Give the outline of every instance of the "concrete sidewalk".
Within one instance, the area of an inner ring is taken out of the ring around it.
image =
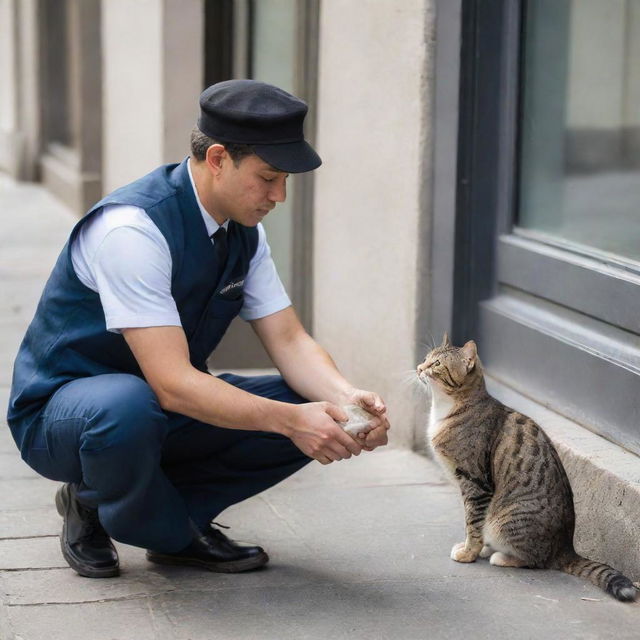
[[[122,577],[95,581],[77,576],[62,560],[57,537],[62,524],[52,503],[57,484],[36,476],[20,459],[4,422],[0,429],[0,640],[231,640],[342,639],[383,640],[495,638],[629,639],[640,637],[640,604],[623,605],[581,580],[558,573],[489,567],[487,560],[466,566],[449,560],[450,547],[463,537],[462,510],[457,490],[445,483],[438,469],[429,460],[405,450],[380,451],[326,467],[314,463],[280,485],[227,511],[219,521],[232,527],[229,535],[265,545],[273,560],[267,569],[247,574],[227,575],[148,564],[143,550],[120,545]],[[36,186],[15,184],[0,177],[0,403],[4,415],[13,356],[49,270],[74,220],[71,215]]]

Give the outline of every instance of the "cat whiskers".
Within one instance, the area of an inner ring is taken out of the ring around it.
[[[419,346],[423,349],[425,354],[428,353],[440,345],[440,340],[436,340],[433,335],[429,330],[425,330],[428,335],[429,342],[419,341]]]
[[[397,379],[402,386],[407,387],[424,392],[430,393],[430,388],[425,379],[424,378],[420,379],[416,369],[411,369],[411,370],[400,372],[394,375],[393,378]]]
[[[435,341],[431,335],[430,336],[430,342],[420,341],[419,341],[418,345],[421,349],[422,351],[425,355],[433,350],[437,345]]]

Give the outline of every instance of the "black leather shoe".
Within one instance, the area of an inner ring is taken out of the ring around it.
[[[256,569],[265,565],[269,559],[268,555],[261,547],[232,541],[219,530],[211,526],[205,533],[195,530],[192,542],[182,551],[174,553],[164,553],[148,550],[146,556],[149,561],[160,564],[175,565],[198,566],[215,572],[234,573]]]
[[[70,484],[65,484],[57,491],[55,500],[57,510],[64,520],[62,532],[60,539],[62,554],[69,565],[81,576],[96,578],[113,577],[119,575],[119,562],[117,553],[108,535],[99,522],[97,510],[83,505],[77,501],[75,488]]]

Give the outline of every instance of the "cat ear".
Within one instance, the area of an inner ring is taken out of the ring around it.
[[[450,347],[452,346],[450,342],[449,337],[447,332],[444,333],[443,341],[441,345],[441,348],[445,348]]]
[[[464,357],[467,362],[467,372],[471,371],[475,367],[477,356],[477,348],[476,344],[473,340],[469,340],[461,349]]]

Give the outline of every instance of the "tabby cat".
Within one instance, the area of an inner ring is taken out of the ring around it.
[[[451,558],[459,562],[473,562],[479,557],[489,557],[492,565],[511,567],[552,568],[587,579],[619,600],[630,601],[636,598],[636,589],[628,578],[607,565],[586,559],[575,552],[573,542],[575,520],[572,491],[562,464],[554,447],[544,431],[531,419],[503,405],[487,393],[475,343],[470,341],[460,348],[452,346],[446,334],[442,345],[432,350],[417,368],[418,379],[431,388],[432,401],[428,434],[435,456],[454,477],[461,490],[465,510],[466,540],[452,547]]]

